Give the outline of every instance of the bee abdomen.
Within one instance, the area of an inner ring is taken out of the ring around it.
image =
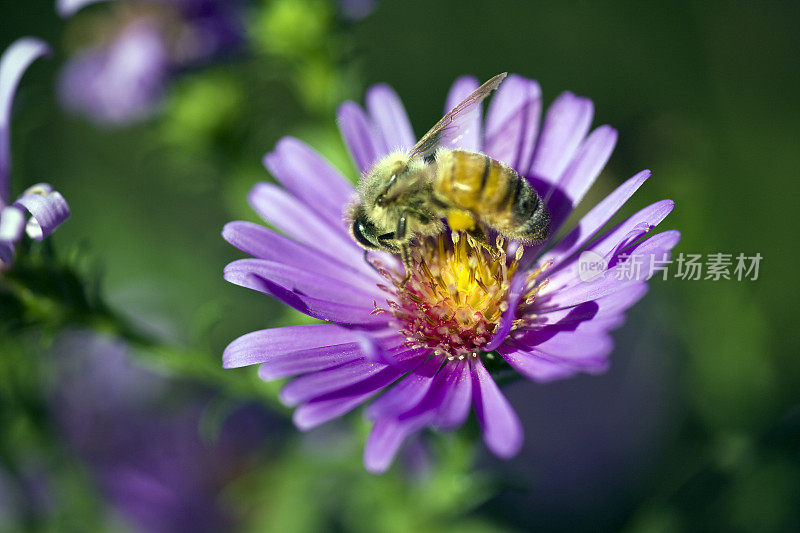
[[[512,214],[515,225],[514,230],[507,235],[516,240],[527,243],[539,243],[543,241],[549,236],[550,228],[550,219],[549,214],[541,198],[532,186],[524,178],[518,177],[519,181],[525,184],[512,209]]]
[[[549,216],[540,197],[530,183],[510,167],[484,154],[455,150],[447,153],[436,159],[439,166],[433,191],[441,200],[454,206],[474,213],[480,220],[508,237],[522,242],[533,243],[543,241],[549,235]]]
[[[446,153],[437,158],[438,170],[434,189],[437,196],[448,203],[467,210],[481,211],[487,208],[493,209],[500,204],[505,195],[507,178],[504,165],[483,154],[463,151],[455,150]]]
[[[530,243],[542,242],[549,234],[550,221],[548,213],[540,196],[527,180],[523,178],[508,166],[502,164],[504,173],[504,193],[500,200],[493,204],[487,201],[487,209],[483,216],[484,222],[508,237],[521,242]]]

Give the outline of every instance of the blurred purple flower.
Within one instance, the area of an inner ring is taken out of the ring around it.
[[[376,271],[362,259],[363,252],[351,239],[341,214],[354,192],[349,182],[314,151],[297,139],[285,138],[265,158],[265,165],[285,189],[265,182],[255,186],[248,199],[258,214],[286,236],[249,222],[231,222],[222,232],[228,242],[255,257],[228,264],[224,277],[232,283],[264,292],[311,316],[334,323],[269,329],[250,333],[229,344],[222,358],[226,369],[260,363],[259,375],[266,380],[298,376],[281,390],[281,401],[296,408],[293,422],[303,431],[342,415],[386,390],[365,412],[375,422],[365,447],[364,464],[372,473],[386,470],[406,437],[425,427],[451,431],[463,424],[473,406],[488,449],[502,458],[514,456],[522,446],[523,432],[518,417],[486,369],[506,365],[536,382],[547,382],[583,372],[604,373],[614,344],[608,332],[624,323],[625,311],[646,293],[652,259],[662,260],[680,239],[676,230],[641,239],[671,211],[674,202],[666,199],[647,207],[589,243],[651,174],[647,170],[633,176],[588,212],[564,239],[534,248],[497,242],[498,261],[463,234],[430,239],[415,247],[410,281],[403,286],[397,260],[383,253]],[[482,152],[509,164],[533,184],[547,202],[554,236],[608,161],[617,137],[616,131],[604,125],[589,133],[594,108],[589,100],[564,92],[550,107],[540,131],[541,93],[537,82],[511,75],[497,91],[484,121],[476,108],[451,146]],[[400,98],[386,85],[377,85],[367,92],[367,111],[351,101],[341,105],[338,117],[342,134],[361,173],[393,149],[410,149],[416,141]],[[600,280],[583,283],[578,266],[581,253],[589,251],[610,266]],[[464,76],[452,86],[445,108],[450,109],[479,85],[476,79]],[[617,276],[636,263],[642,268],[639,276]]]
[[[99,124],[118,125],[146,118],[157,112],[164,99],[170,80],[177,71],[200,64],[223,52],[233,49],[242,43],[243,31],[239,3],[220,0],[121,0],[110,6],[104,20],[103,40],[91,44],[76,53],[63,69],[59,83],[60,98],[65,108],[73,112],[84,114]],[[73,14],[88,2],[62,2],[57,6],[64,17]]]
[[[127,26],[107,49],[86,52],[72,59],[63,71],[60,82],[60,91],[65,107],[75,112],[84,112],[103,123],[124,123],[137,118],[143,118],[154,112],[164,93],[169,65],[166,50],[157,28],[144,20]]]
[[[348,21],[355,22],[362,20],[367,17],[376,9],[379,0],[339,0],[339,9],[343,17]]]
[[[251,408],[239,409],[225,420],[219,440],[213,444],[202,441],[199,431],[205,401],[195,393],[181,393],[178,387],[163,377],[132,364],[126,345],[120,341],[84,332],[75,332],[61,337],[57,349],[58,373],[52,396],[52,406],[65,444],[86,463],[100,490],[114,507],[138,530],[152,532],[193,531],[221,531],[229,528],[231,518],[217,503],[219,491],[245,469],[269,432],[274,436],[279,422],[261,409]]]
[[[66,18],[72,16],[84,7],[88,5],[105,1],[113,1],[111,0],[56,0],[56,10],[60,16]]]
[[[11,203],[10,171],[11,167],[10,138],[10,126],[13,100],[19,81],[30,64],[39,57],[49,54],[50,50],[45,42],[33,38],[23,38],[14,42],[0,57],[0,270],[10,265],[13,259],[15,245],[25,232],[33,240],[43,240],[69,217],[69,208],[63,197],[48,184],[44,183],[35,185],[27,190],[15,201]]]

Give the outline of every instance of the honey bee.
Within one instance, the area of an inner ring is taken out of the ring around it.
[[[410,265],[410,244],[416,238],[434,236],[445,230],[444,219],[452,231],[464,231],[485,245],[487,238],[482,226],[487,226],[507,238],[527,244],[541,243],[549,236],[550,217],[542,199],[530,183],[509,166],[484,154],[439,146],[446,132],[459,129],[458,121],[497,88],[506,76],[503,72],[487,81],[449,112],[408,152],[400,151],[388,155],[379,161],[362,177],[357,197],[347,209],[345,217],[354,240],[365,249],[365,257],[369,250],[381,250],[400,255],[408,273]]]

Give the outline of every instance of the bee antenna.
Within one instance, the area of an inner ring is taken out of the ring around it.
[[[369,254],[370,250],[365,249],[364,252],[364,260],[376,273],[381,274],[381,272],[379,268],[371,261],[370,262]]]

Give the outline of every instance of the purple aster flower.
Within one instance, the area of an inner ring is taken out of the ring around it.
[[[238,2],[225,2],[218,0],[129,0],[110,7],[102,20],[104,27],[99,42],[93,42],[81,49],[63,69],[59,84],[60,97],[64,107],[73,112],[84,114],[103,125],[123,124],[153,115],[163,102],[170,80],[177,71],[196,65],[241,44],[243,33]],[[62,16],[70,16],[90,2],[60,2],[57,7]]]
[[[672,210],[673,201],[664,200],[648,206],[604,234],[600,231],[651,174],[645,170],[630,178],[589,211],[564,238],[537,246],[523,246],[497,238],[491,251],[458,231],[419,241],[413,249],[409,279],[396,257],[376,252],[369,264],[350,236],[341,214],[353,195],[352,184],[309,147],[296,139],[284,138],[265,158],[265,165],[283,187],[261,182],[252,189],[248,201],[260,216],[281,233],[247,222],[230,222],[223,230],[224,239],[254,257],[230,263],[224,277],[232,283],[264,292],[309,315],[329,323],[268,329],[250,333],[230,343],[222,358],[226,369],[258,363],[261,379],[294,378],[281,389],[280,400],[295,408],[293,420],[302,431],[347,413],[380,394],[365,411],[374,424],[365,446],[364,463],[370,472],[383,472],[407,436],[426,427],[447,431],[462,426],[473,407],[488,449],[506,459],[519,452],[524,436],[519,419],[486,368],[516,372],[539,383],[583,373],[604,373],[613,344],[609,331],[623,323],[626,310],[644,296],[654,260],[664,260],[680,238],[676,230],[643,238]],[[447,146],[481,152],[508,164],[533,185],[546,202],[554,236],[608,161],[618,134],[608,125],[589,131],[594,109],[590,100],[565,92],[551,105],[540,127],[541,95],[538,83],[513,74],[502,84],[489,105],[485,121],[478,106],[462,122],[463,128]],[[364,173],[392,150],[410,150],[416,139],[399,97],[385,84],[368,90],[366,111],[351,101],[341,105],[338,115],[340,129],[359,170]],[[446,100],[447,111],[478,87],[476,79],[464,76],[455,82]],[[579,266],[585,253],[608,267],[598,278],[587,282]],[[624,275],[636,264],[637,275]]]
[[[55,230],[69,215],[69,208],[63,197],[48,184],[44,183],[35,185],[27,190],[11,204],[10,167],[11,158],[10,147],[10,125],[13,99],[20,79],[30,64],[37,58],[49,53],[50,50],[46,43],[34,38],[24,38],[16,41],[5,51],[0,59],[0,270],[10,265],[13,259],[15,245],[26,232],[33,240],[42,240]]]

